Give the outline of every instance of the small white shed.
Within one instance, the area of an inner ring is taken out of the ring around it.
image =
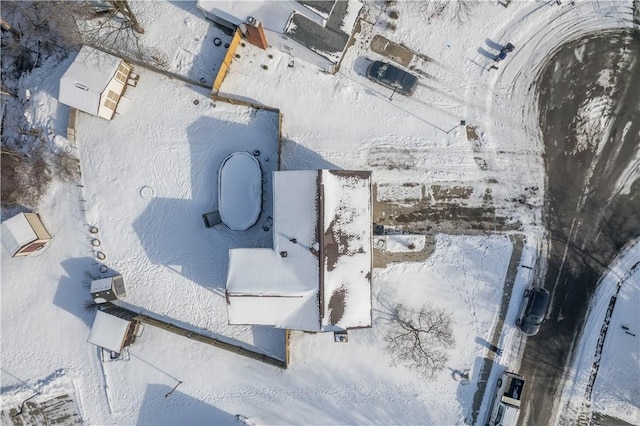
[[[91,286],[91,295],[95,302],[99,304],[104,303],[123,298],[126,296],[126,291],[122,275],[118,275],[112,277],[104,278],[92,281]]]
[[[87,341],[95,345],[119,354],[125,346],[127,337],[134,323],[101,311],[97,311],[95,319],[89,336]]]
[[[38,214],[34,213],[21,213],[2,222],[1,229],[1,240],[3,245],[12,257],[25,256],[29,255],[43,248],[52,238],[44,226]]]
[[[131,71],[131,66],[117,57],[87,46],[83,46],[74,61],[61,78],[58,100],[64,104],[95,116],[99,116],[108,120],[112,119],[119,101],[123,93]]]

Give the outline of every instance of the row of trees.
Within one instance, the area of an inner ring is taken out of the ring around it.
[[[30,52],[39,49],[44,49],[43,55],[49,54],[54,45],[65,49],[76,48],[85,44],[129,55],[143,60],[146,53],[139,42],[139,37],[145,31],[127,0],[69,0],[67,1],[38,1],[34,2],[16,1],[3,1],[1,26],[4,33],[8,33],[11,37],[3,37],[3,48],[15,51],[22,49]]]

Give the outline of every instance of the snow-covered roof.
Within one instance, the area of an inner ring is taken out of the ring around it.
[[[318,289],[319,267],[318,256],[311,251],[310,247],[318,247],[317,238],[318,219],[317,200],[318,170],[300,171],[274,172],[273,177],[274,204],[273,217],[273,249],[232,249],[229,253],[229,268],[227,286],[229,322],[233,324],[268,324],[286,328],[318,331],[319,325]]]
[[[261,22],[263,27],[266,31],[269,44],[278,44],[276,34],[282,34],[285,40],[290,38],[311,51],[337,64],[341,57],[362,7],[362,3],[357,0],[325,0],[321,1],[305,0],[281,0],[277,1],[255,0],[231,1],[209,0],[197,0],[197,6],[208,14],[220,18],[237,26],[247,21],[248,16],[254,18]]]
[[[227,289],[229,322],[233,324],[268,324],[283,328],[317,331],[371,326],[371,199],[370,172],[307,170],[275,172],[273,178],[274,204],[273,231],[273,249],[230,249]]]
[[[230,229],[240,231],[248,229],[258,220],[261,211],[262,191],[262,178],[260,164],[254,156],[246,152],[234,152],[223,160],[219,173],[218,203],[219,211],[222,220]]]
[[[114,76],[121,62],[119,58],[87,46],[83,46],[74,61],[61,78],[58,98],[59,102],[69,106],[94,115],[98,114],[101,94]]]
[[[113,277],[108,277],[110,278],[104,278],[92,281],[90,290],[92,294],[93,293],[103,291],[111,290]]]
[[[239,25],[247,20],[248,17],[252,17],[260,21],[265,29],[281,33],[283,32],[294,12],[303,15],[319,25],[325,26],[325,21],[321,16],[293,0],[281,0],[277,1],[259,0],[245,0],[241,1],[233,0],[198,0],[197,5],[200,9],[224,19],[229,22],[235,25]]]
[[[1,227],[1,240],[3,245],[9,253],[13,256],[25,245],[36,240],[38,238],[36,234],[24,213],[21,213],[2,222]]]
[[[323,314],[322,327],[326,330],[335,326],[339,328],[366,327],[371,325],[371,283],[372,261],[371,245],[372,233],[372,209],[370,172],[364,172],[333,170],[322,170],[322,178],[323,242],[322,246],[323,262],[323,278],[321,283],[323,298]]]
[[[121,351],[130,323],[130,322],[118,317],[106,313],[102,311],[97,311],[95,319],[89,336],[87,340],[88,342],[117,353]]]

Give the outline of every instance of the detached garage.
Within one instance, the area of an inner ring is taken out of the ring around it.
[[[21,213],[3,222],[1,226],[1,239],[3,245],[12,257],[27,256],[43,248],[52,238],[44,226],[38,214],[34,213]]]

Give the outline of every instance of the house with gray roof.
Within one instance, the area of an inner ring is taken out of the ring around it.
[[[198,0],[197,5],[203,12],[206,18],[218,25],[233,30],[239,27],[245,36],[248,28],[259,26],[264,34],[268,45],[302,60],[314,64],[326,72],[335,73],[339,62],[346,48],[363,4],[357,0],[329,0],[325,1],[297,0],[268,1],[264,0],[235,1],[230,0]]]

